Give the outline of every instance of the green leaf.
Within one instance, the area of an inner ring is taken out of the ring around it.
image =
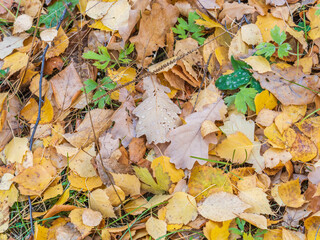
[[[254,99],[258,91],[253,88],[240,88],[240,91],[234,95],[236,95],[234,102],[236,109],[240,112],[244,114],[247,112],[247,104],[251,110],[255,112],[255,108]]]
[[[89,79],[84,82],[84,83],[86,86],[85,85],[86,93],[88,93],[94,90],[98,85],[99,84],[91,79]]]
[[[218,89],[223,90],[234,90],[238,88],[243,85],[247,84],[250,80],[251,78],[251,74],[248,70],[241,68],[237,70],[230,74],[221,76],[216,80],[215,84]]]
[[[308,24],[307,26],[306,23],[302,21],[303,22],[299,22],[297,27],[293,27],[295,28],[293,29],[299,32],[301,31],[308,32],[312,29],[311,28]]]
[[[274,53],[276,50],[276,49],[275,45],[271,44],[272,43],[267,43],[263,42],[256,46],[257,51],[256,52],[257,55],[264,55],[266,57],[271,57]]]
[[[251,69],[251,66],[246,63],[246,62],[239,60],[234,59],[233,55],[232,57],[231,55],[231,63],[235,71],[240,69],[243,68],[247,68]]]
[[[101,82],[103,87],[108,90],[111,90],[115,88],[117,84],[116,83],[112,81],[110,77],[106,77],[102,79]]]
[[[106,69],[111,59],[110,55],[108,52],[107,48],[103,46],[100,46],[98,49],[98,53],[92,52],[94,51],[89,51],[83,54],[82,57],[86,59],[95,60],[97,61],[93,64],[93,65],[97,67],[99,69]]]
[[[41,15],[40,17],[39,24],[45,24],[46,28],[55,27],[58,23],[59,20],[65,8],[64,4],[71,3],[71,5],[69,8],[72,12],[77,3],[78,5],[79,0],[59,0],[54,3],[51,6],[47,7],[47,12],[49,12],[45,15]],[[69,15],[68,11],[66,14],[66,17],[70,16]]]
[[[292,49],[289,43],[284,43],[280,45],[278,49],[278,54],[279,58],[282,58],[289,55],[289,51],[292,50]]]
[[[280,45],[286,40],[286,36],[287,37],[285,32],[280,30],[280,27],[278,26],[276,26],[270,30],[270,34],[273,40],[279,45]]]
[[[316,7],[319,8],[319,9],[316,10],[315,14],[316,16],[320,16],[320,10],[320,4],[317,4]]]
[[[250,81],[250,86],[255,89],[256,89],[259,94],[261,92],[265,89],[263,89],[258,81],[252,77]]]
[[[228,106],[232,106],[230,105],[234,104],[236,96],[236,94],[229,96],[224,99],[224,100],[227,105]]]
[[[242,236],[243,234],[243,232],[236,228],[229,228],[229,230],[235,234]]]

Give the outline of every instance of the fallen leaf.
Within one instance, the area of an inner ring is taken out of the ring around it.
[[[170,4],[163,0],[159,0],[152,4],[150,14],[142,13],[142,17],[140,21],[139,30],[138,35],[130,38],[130,42],[134,43],[138,55],[136,60],[140,63],[143,63],[143,66],[147,66],[151,61],[150,55],[160,47],[165,47],[165,34],[173,27],[177,20],[179,13],[178,8]]]
[[[315,7],[312,8],[311,7],[307,13],[307,16],[310,21],[310,26],[311,30],[308,33],[309,37],[313,40],[318,39],[320,36],[319,21],[319,17],[316,13],[317,10],[319,10]]]
[[[262,87],[268,90],[284,105],[305,105],[310,103],[314,101],[315,96],[315,92],[319,92],[320,84],[319,77],[315,75],[307,75],[303,73],[301,69],[293,66],[283,69],[274,64],[271,67],[274,72],[268,72],[263,74],[259,74],[256,72],[253,73],[253,77],[259,81]]]
[[[89,194],[89,200],[90,208],[101,213],[103,218],[110,217],[116,217],[115,212],[114,214],[113,206],[112,206],[108,196],[107,195],[102,189],[96,189]]]
[[[241,35],[242,39],[246,44],[251,45],[257,45],[263,41],[261,32],[259,28],[256,24],[248,24],[241,27]],[[258,57],[256,56],[251,56],[254,57]],[[250,65],[249,62],[248,64]]]
[[[305,235],[302,233],[288,230],[284,228],[282,228],[282,239],[285,240],[298,240],[305,239]]]
[[[129,153],[130,161],[137,164],[144,156],[146,152],[146,146],[145,139],[142,137],[138,138],[133,138],[129,145]]]
[[[104,190],[109,198],[110,201],[112,205],[113,206],[115,207],[121,204],[125,199],[125,194],[122,189],[115,185],[114,186],[110,186],[105,189]]]
[[[267,127],[274,123],[274,119],[281,113],[274,111],[264,108],[260,110],[256,119],[256,123],[261,125],[265,127]]]
[[[251,56],[243,60],[245,62],[253,68],[253,70],[258,72],[259,73],[265,73],[271,71],[270,62],[269,64],[268,60],[261,56]]]
[[[251,14],[255,12],[256,11],[254,7],[248,5],[243,3],[234,2],[230,3],[226,2],[223,5],[223,9],[220,13],[219,16],[219,20],[220,20],[222,24],[228,24],[232,23],[235,19],[237,20],[241,20],[244,15],[247,14]]]
[[[238,58],[248,54],[248,49],[249,49],[247,44],[242,40],[241,29],[240,29],[232,39],[230,45],[228,53],[228,59],[230,60],[232,56],[236,58]]]
[[[72,224],[74,224],[77,229],[81,234],[82,237],[84,237],[88,235],[91,231],[92,227],[88,226],[83,223],[83,216],[82,218],[83,212],[87,209],[82,208],[80,209],[75,209],[70,212],[69,217]]]
[[[310,215],[311,211],[307,210],[307,205],[309,204],[306,204],[299,208],[292,208],[288,207],[287,206],[286,211],[283,217],[283,226],[288,227],[293,227],[295,228],[299,226],[299,224],[300,220],[304,220],[306,218]]]
[[[126,213],[130,213],[130,215],[134,215],[134,216],[142,214],[146,209],[144,205],[148,202],[144,197],[139,197],[139,198],[132,200],[128,202],[124,205],[124,210]]]
[[[276,26],[280,27],[280,31],[285,31],[286,25],[285,21],[282,20],[274,17],[269,13],[265,16],[258,15],[257,18],[257,20],[255,24],[258,26],[261,32],[262,36],[264,42],[269,42],[273,40],[270,34],[271,29],[272,29]]]
[[[155,239],[157,239],[163,237],[167,232],[167,225],[165,221],[157,219],[158,218],[151,217],[147,220],[146,225],[146,229],[149,235]]]
[[[74,63],[70,63],[64,70],[60,72],[51,79],[50,82],[58,108],[62,110],[65,110],[71,106],[79,96],[82,93],[81,88],[83,87],[82,82],[75,67]]]
[[[69,39],[67,35],[65,33],[62,27],[60,27],[57,35],[54,39],[53,42],[53,44],[49,47],[45,57],[47,59],[58,56],[64,52],[68,46],[69,44]]]
[[[23,46],[23,42],[27,37],[27,35],[20,34],[22,35],[18,36],[12,36],[4,37],[2,41],[1,43],[0,41],[0,59],[2,59],[6,57],[11,54],[14,49],[18,48]],[[1,4],[0,7],[1,9]]]
[[[230,193],[233,193],[231,182],[229,178],[223,171],[219,169],[206,166],[195,166],[191,171],[191,175],[188,183],[189,193],[190,194],[195,197],[197,201],[199,201],[212,194],[222,191]]]
[[[48,231],[49,229],[43,226],[41,226],[37,221],[35,224],[35,228],[34,239],[41,240],[47,239],[48,235]]]
[[[165,156],[162,156],[157,158],[152,161],[151,168],[154,170],[152,171],[156,171],[157,166],[160,165],[162,166],[163,172],[165,172],[169,175],[171,182],[176,183],[178,182],[185,176],[183,170],[181,169],[176,169],[174,165],[175,164],[170,163],[170,158]]]
[[[264,129],[264,135],[268,138],[268,142],[274,147],[282,149],[286,148],[285,147],[285,143],[284,145],[285,139],[279,131],[274,123],[272,123],[272,124]]]
[[[224,192],[219,192],[211,195],[207,198],[204,201],[198,208],[199,213],[204,217],[213,221],[220,222],[231,220],[237,217],[237,215],[243,212],[251,206],[243,202],[236,196],[232,194]]]
[[[144,78],[144,88],[146,91],[146,98],[139,106],[134,109],[133,113],[139,118],[138,122],[136,126],[136,133],[138,138],[143,135],[147,135],[146,136],[148,143],[163,143],[169,141],[167,136],[168,132],[177,126],[180,120],[177,114],[181,112],[177,105],[175,105],[165,93],[168,89],[158,83],[157,78],[153,76]]]
[[[85,209],[82,214],[82,222],[86,225],[92,227],[98,226],[100,223],[102,219],[102,215],[101,213],[97,211],[93,211],[93,210],[89,208],[90,209]]]
[[[26,14],[20,14],[15,20],[13,27],[13,34],[20,33],[30,29],[32,26],[33,18],[30,16]]]
[[[281,149],[275,148],[269,148],[263,155],[263,156],[265,160],[265,164],[267,168],[273,168],[277,166],[280,162],[284,164],[288,161],[291,160],[292,156],[288,150]]]
[[[102,23],[107,27],[113,30],[118,30],[122,27],[128,25],[129,18],[129,14],[131,7],[127,1],[128,0],[119,0],[112,4],[112,5],[108,10],[106,14],[101,20]]]
[[[57,195],[61,195],[63,192],[63,188],[62,184],[58,184],[58,185],[47,188],[45,192],[44,191],[42,200],[45,201],[45,200],[53,198],[59,196]]]
[[[38,115],[38,107],[39,105],[34,98],[31,98],[21,111],[21,116],[26,119],[29,123],[34,124],[36,123]],[[54,115],[54,111],[50,101],[45,96],[41,109],[40,118],[39,124],[46,124],[52,122]]]
[[[264,214],[268,214],[273,215],[269,202],[267,198],[267,194],[265,194],[262,188],[257,187],[249,189],[240,191],[238,195],[241,200],[245,203],[250,205],[250,208],[245,211],[249,213]]]
[[[27,138],[23,138],[15,137],[9,142],[11,143],[7,144],[4,150],[4,153],[8,163],[22,163],[23,159],[24,156],[29,149],[28,144],[28,140]]]
[[[198,214],[197,211],[197,205],[194,197],[190,195],[183,192],[175,192],[166,207],[167,211],[166,212],[166,219],[169,224],[186,224],[193,220],[195,220]]]
[[[223,223],[215,222],[209,220],[203,229],[204,235],[206,236],[208,240],[228,240],[229,234],[230,236],[229,229],[231,221],[232,220],[221,222]]]
[[[227,136],[227,139],[223,140],[220,144],[218,144],[214,150],[214,153],[222,158],[223,158],[234,163],[240,163],[240,164],[246,161],[251,153],[253,146],[252,142],[248,139],[246,135],[241,132],[237,132],[235,133]]]
[[[90,191],[95,188],[102,186],[103,183],[102,182],[100,178],[101,177],[97,177],[83,178],[79,176],[75,173],[72,171],[71,170],[68,176],[68,179],[70,183],[71,187],[77,190]]]
[[[111,124],[110,118],[112,115],[113,111],[108,109],[94,109],[89,112],[86,115],[84,119],[80,125],[76,128],[76,132],[74,133],[67,133],[63,135],[67,141],[71,143],[74,146],[78,148],[84,147],[89,145],[94,141],[95,137],[99,137]],[[94,136],[92,127],[93,125],[95,134]]]
[[[253,213],[246,213],[244,212],[240,214],[239,217],[244,220],[257,227],[260,229],[267,229],[267,220],[264,216]]]
[[[86,4],[85,14],[91,18],[94,19],[100,19],[107,13],[110,8],[114,3],[114,2],[93,1],[88,1],[87,6]]]
[[[18,52],[16,52],[4,58],[4,62],[1,69],[3,69],[10,68],[9,73],[11,75],[15,73],[23,68],[27,65],[28,59],[29,59],[27,54]]]
[[[297,180],[288,181],[290,182],[280,184],[279,188],[278,189],[279,195],[282,200],[285,204],[285,205],[289,207],[296,208],[301,207],[305,202],[303,195],[301,193],[299,181],[299,179],[295,179]]]
[[[186,124],[179,127],[173,130],[169,134],[169,138],[171,142],[165,153],[168,157],[171,157],[171,162],[175,164],[176,168],[186,168],[191,169],[195,162],[198,162],[203,165],[206,161],[194,159],[189,156],[194,156],[202,158],[208,158],[208,147],[209,143],[204,140],[201,135],[201,126],[204,120],[209,120],[213,122],[223,119],[226,112],[226,107],[222,100],[218,98],[218,101],[207,106],[201,112],[197,112],[193,113],[185,118]],[[176,151],[176,149],[180,149],[180,151]]]
[[[1,3],[0,8],[0,14],[3,14],[7,13],[7,9],[10,9],[14,1],[12,0],[1,0],[0,3]]]
[[[140,193],[140,187],[141,185],[139,180],[135,175],[125,174],[120,174],[112,173],[112,175],[114,179],[115,185],[116,185],[122,189],[126,195],[126,196],[129,195],[133,196],[141,194]]]

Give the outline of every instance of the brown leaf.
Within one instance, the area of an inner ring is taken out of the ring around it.
[[[262,87],[268,90],[284,105],[303,105],[308,104],[313,102],[315,97],[315,92],[318,92],[320,88],[320,83],[318,75],[307,75],[303,73],[301,69],[293,66],[282,69],[275,64],[271,65],[273,72],[269,72],[262,74],[255,72],[253,73],[253,77],[259,81]]]
[[[223,25],[224,23],[229,24],[236,19],[237,20],[241,20],[242,16],[246,14],[251,14],[255,12],[256,11],[254,7],[248,5],[243,3],[234,2],[230,3],[226,2],[223,5],[223,10],[220,12],[219,17],[219,18]]]
[[[133,138],[129,145],[129,156],[131,161],[135,163],[138,163],[144,156],[146,152],[146,143],[145,138],[141,137],[139,138]]]
[[[62,70],[61,69],[63,68],[64,64],[64,62],[61,57],[52,57],[54,58],[47,59],[45,62],[44,70],[44,74],[49,75],[53,73],[54,69]]]
[[[160,47],[165,47],[165,36],[175,24],[177,20],[179,13],[178,8],[170,4],[165,0],[158,0],[152,4],[150,14],[142,13],[142,18],[140,22],[139,31],[138,35],[131,38],[130,37],[130,41],[135,44],[135,47],[138,54],[137,59],[138,62],[143,64],[144,67],[151,63],[151,59],[149,56]]]
[[[59,109],[64,110],[70,107],[73,102],[78,98],[82,91],[81,92],[82,85],[83,87],[82,82],[77,72],[73,63],[70,64],[70,65],[53,77],[50,81],[52,89],[54,94],[55,100]]]
[[[96,109],[89,111],[91,112],[86,114],[86,115],[83,121],[76,129],[75,133],[68,133],[64,134],[65,139],[69,142],[74,146],[79,148],[87,146],[95,140],[95,137],[99,137],[111,124],[110,118],[113,112],[112,110],[106,109]],[[94,127],[94,134],[93,131],[92,127],[93,125]],[[91,120],[90,121],[90,117],[89,114],[91,114]],[[92,124],[91,126],[91,121],[92,120]]]
[[[12,0],[0,0],[0,14],[3,14],[7,12],[7,9],[10,9],[14,1]]]
[[[201,133],[201,126],[204,120],[209,120],[214,121],[223,119],[226,112],[226,107],[222,99],[218,99],[217,102],[211,104],[205,107],[203,111],[193,113],[185,118],[186,124],[179,127],[173,130],[169,134],[169,139],[171,140],[171,144],[169,146],[166,151],[167,156],[171,157],[171,162],[175,164],[176,168],[186,168],[190,169],[193,167],[194,163],[198,161],[202,165],[206,163],[206,161],[194,159],[189,156],[196,156],[202,158],[208,158],[208,148],[209,142],[202,138]]]

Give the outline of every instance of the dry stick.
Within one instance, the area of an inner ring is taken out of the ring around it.
[[[211,53],[204,68],[203,78],[202,79],[199,89],[194,105],[192,112],[194,112],[199,96],[199,95],[201,91],[201,89],[205,80],[205,78],[207,75],[207,69],[210,61],[213,54],[214,53]]]
[[[32,148],[34,137],[35,134],[39,123],[41,119],[41,109],[43,100],[42,99],[42,83],[44,68],[45,62],[45,58],[47,51],[49,47],[49,45],[48,43],[43,53],[42,58],[41,69],[40,73],[39,86],[39,93],[38,110],[38,114],[35,125],[34,126],[32,134],[30,138],[29,150],[32,151]],[[34,231],[32,213],[32,206],[30,196],[28,196],[29,205],[31,232],[32,237],[34,235]],[[59,29],[67,11],[67,9],[65,9],[57,25],[56,30],[58,30]],[[67,4],[70,5],[70,4],[71,3]]]
[[[174,59],[168,62],[156,69],[151,72],[148,72],[137,78],[124,84],[113,89],[108,91],[108,92],[95,100],[95,101],[99,101],[99,100],[116,91],[131,84],[139,81],[146,77],[153,75],[158,73],[167,67],[175,63],[179,60],[192,53],[196,51],[202,47],[210,43],[215,40],[227,32],[225,31],[212,39],[196,48],[189,51],[185,53],[175,57]],[[234,26],[227,30],[229,30],[235,28],[235,26]]]
[[[115,186],[113,178],[110,172],[106,169],[104,165],[103,166],[102,157],[100,151],[100,149],[96,135],[93,122],[90,108],[88,106],[88,113],[91,126],[94,139],[98,152],[100,160],[100,163],[110,182],[116,194],[119,199],[121,204],[123,205],[123,202]],[[82,47],[81,36],[81,32],[77,23],[78,20],[76,19],[74,15],[67,6],[65,6],[71,17],[73,17],[76,23],[77,31],[79,32],[78,37],[78,41],[79,41],[78,45],[79,49],[79,53],[78,58],[79,56],[81,63],[82,61],[81,53]],[[84,91],[86,102],[87,105],[89,105],[88,96],[86,91]],[[84,90],[85,88],[85,86],[83,82],[82,83]]]

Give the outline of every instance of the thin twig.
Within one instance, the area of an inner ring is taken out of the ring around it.
[[[41,119],[41,109],[43,101],[42,98],[42,84],[45,61],[45,58],[47,51],[49,47],[49,45],[48,43],[42,55],[42,60],[40,73],[39,86],[39,93],[38,110],[38,114],[35,125],[34,126],[31,137],[30,136],[29,150],[32,151],[32,147],[34,139],[35,134],[39,123]],[[28,197],[29,206],[30,216],[30,220],[31,234],[33,237],[34,233],[34,230],[32,214],[32,205],[31,200],[29,195]],[[57,25],[56,29],[57,31],[60,27],[67,11],[67,9],[65,9]]]
[[[207,75],[207,71],[209,63],[213,54],[212,52],[211,52],[207,61],[206,65],[204,67],[204,71],[203,76],[199,89],[195,102],[193,108],[192,112],[196,111],[195,110],[196,105],[199,97],[199,95],[201,91],[201,89],[205,80],[205,78]]]

